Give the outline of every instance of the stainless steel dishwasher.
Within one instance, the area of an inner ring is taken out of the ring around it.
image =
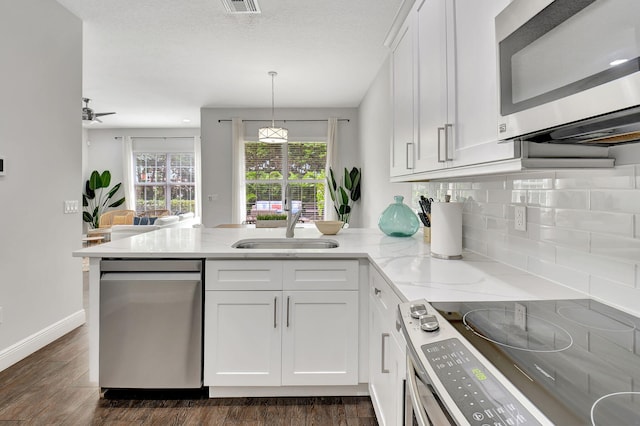
[[[202,384],[203,259],[175,260],[153,259],[129,260],[101,260],[100,303],[99,386],[104,389],[187,389],[200,388]]]

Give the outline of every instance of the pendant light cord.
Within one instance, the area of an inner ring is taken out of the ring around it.
[[[270,71],[269,74],[271,75],[272,81],[272,127],[275,127],[275,123],[274,104],[275,106],[274,100],[275,94],[274,85],[274,81],[275,77],[277,74],[278,73],[274,71]]]

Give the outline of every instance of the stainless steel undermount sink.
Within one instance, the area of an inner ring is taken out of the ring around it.
[[[242,249],[327,249],[339,247],[339,243],[336,241],[331,239],[315,238],[253,238],[236,241],[232,246],[233,248]]]

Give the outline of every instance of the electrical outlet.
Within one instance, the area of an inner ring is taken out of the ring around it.
[[[527,317],[526,306],[522,304],[516,302],[515,305],[514,324],[519,328],[526,331],[527,325]]]
[[[515,230],[520,231],[526,231],[527,218],[526,217],[526,206],[515,206],[515,215],[514,226]]]

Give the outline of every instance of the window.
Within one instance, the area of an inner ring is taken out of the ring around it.
[[[155,210],[169,210],[171,215],[189,212],[195,212],[195,167],[194,154],[190,152],[135,152],[134,156],[135,172],[135,185],[136,212],[140,214],[146,211]]]
[[[246,218],[246,223],[254,223],[259,214],[284,213],[284,194],[286,186],[290,185],[291,197],[291,205],[294,213],[302,209],[301,221],[305,222],[323,219],[325,180],[326,154],[326,142],[289,142],[285,144],[271,144],[255,142],[245,142],[244,149],[245,158]]]

